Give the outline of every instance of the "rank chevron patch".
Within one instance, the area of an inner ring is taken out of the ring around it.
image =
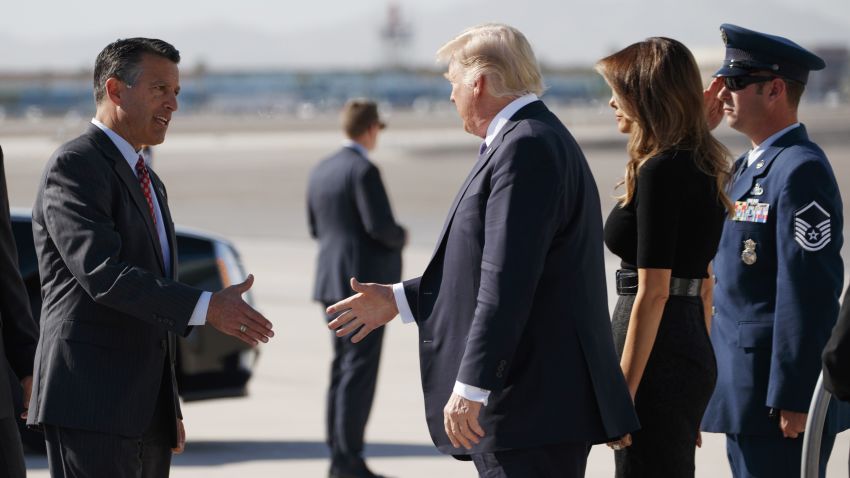
[[[816,201],[812,201],[811,203],[795,212],[795,241],[805,250],[814,252],[823,249],[831,240],[831,226],[830,215]]]

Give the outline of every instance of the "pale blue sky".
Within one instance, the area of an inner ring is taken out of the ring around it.
[[[41,1],[5,0],[0,21],[0,70],[61,70],[90,68],[99,49],[114,38],[138,35],[160,37],[173,43],[181,50],[186,65],[202,62],[215,69],[254,68],[305,68],[314,69],[370,67],[380,65],[387,56],[377,36],[389,2],[375,0],[283,1],[244,0],[199,2],[152,0],[141,2],[106,2],[101,0]],[[415,36],[403,53],[408,65],[433,65],[433,51],[465,27],[488,21],[511,23],[526,33],[542,61],[556,65],[588,65],[608,52],[651,35],[664,35],[679,39],[698,52],[722,49],[717,28],[720,23],[728,22],[789,37],[807,47],[828,44],[850,46],[850,0],[516,0],[396,0],[404,17],[410,22]]]

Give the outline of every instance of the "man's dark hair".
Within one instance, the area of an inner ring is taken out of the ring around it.
[[[129,85],[133,85],[141,72],[139,66],[145,54],[155,55],[169,60],[176,64],[180,61],[180,52],[170,44],[162,40],[136,37],[138,38],[120,39],[108,45],[101,51],[96,60],[94,72],[94,92],[96,104],[100,104],[106,93],[106,81],[113,77],[121,80]]]
[[[341,115],[342,125],[347,136],[351,139],[358,138],[376,124],[382,129],[386,126],[380,119],[376,103],[368,99],[362,98],[356,98],[348,101],[344,106]]]
[[[795,80],[779,77],[784,83],[786,87],[786,97],[788,105],[794,110],[798,109],[800,101],[805,89],[805,84]],[[764,93],[765,83],[758,83],[756,89],[756,93],[760,95]]]

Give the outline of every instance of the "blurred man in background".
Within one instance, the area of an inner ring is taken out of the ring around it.
[[[309,226],[312,237],[320,241],[313,298],[326,307],[350,295],[349,279],[355,276],[371,282],[398,282],[401,277],[401,252],[406,240],[406,231],[396,222],[378,169],[367,156],[376,146],[379,133],[386,126],[379,117],[376,103],[363,99],[355,99],[346,103],[341,114],[343,129],[347,138],[338,152],[318,163],[310,174],[307,196]],[[364,434],[374,396],[382,345],[383,328],[356,345],[345,338],[332,337],[334,351],[327,397],[327,442],[331,452],[330,478],[368,478],[377,476],[368,469],[363,458]]]

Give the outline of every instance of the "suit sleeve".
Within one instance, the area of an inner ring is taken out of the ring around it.
[[[122,241],[130,239],[121,237],[112,218],[113,202],[117,199],[109,192],[116,187],[111,171],[70,151],[60,154],[45,175],[42,196],[42,212],[47,230],[64,263],[78,283],[95,302],[131,316],[147,321],[181,335],[187,334],[187,325],[202,291],[169,279],[161,277],[121,259]]]
[[[456,381],[496,393],[502,389],[517,346],[529,316],[538,282],[541,276],[550,244],[557,227],[557,213],[562,210],[563,173],[556,166],[555,157],[537,137],[525,136],[504,145],[495,160],[491,181],[491,188],[486,207],[480,283],[475,313]]]
[[[843,276],[843,268],[840,253],[843,225],[841,200],[831,172],[825,162],[809,160],[802,163],[791,172],[780,195],[776,209],[777,280],[771,360],[766,406],[778,409],[805,413],[808,409],[821,367],[821,354],[836,320]]]
[[[847,300],[850,293],[850,286],[847,291],[845,292],[844,301],[835,327],[823,353],[823,363],[824,387],[842,401],[850,401],[850,301]]]
[[[0,150],[0,329],[7,359],[16,375],[20,378],[32,375],[34,358],[38,336],[37,327],[33,319],[26,289],[18,268],[18,258],[10,221],[9,206],[2,152]]]
[[[395,250],[401,249],[404,245],[406,233],[404,229],[395,222],[387,195],[378,170],[374,165],[370,165],[354,179],[354,193],[357,209],[361,220],[368,235],[386,247]]]

